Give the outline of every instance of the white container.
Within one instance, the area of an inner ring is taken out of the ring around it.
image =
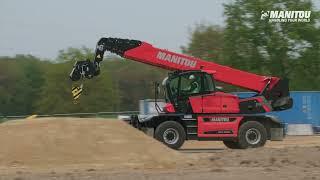
[[[288,124],[287,131],[287,135],[313,135],[314,133],[313,134],[313,129],[311,124]]]
[[[155,100],[153,99],[143,99],[145,100],[140,100],[139,103],[139,114],[142,115],[158,114],[158,113],[155,107]],[[163,99],[159,99],[158,101],[157,99],[157,104],[162,110],[165,105],[166,104],[164,100]]]

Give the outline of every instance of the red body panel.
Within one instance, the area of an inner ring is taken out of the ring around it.
[[[153,47],[152,45],[145,42],[144,41],[141,45],[135,48],[128,50],[124,53],[124,57],[130,59],[140,62],[148,64],[170,70],[202,70],[210,74],[213,74],[214,78],[218,81],[230,84],[241,87],[258,92],[262,92],[266,85],[266,83],[271,77],[271,82],[269,87],[272,88],[280,79],[276,77],[272,77],[262,76],[221,65],[215,63],[202,60],[197,58],[184,55]]]
[[[198,137],[208,137],[206,138],[213,137],[211,138],[217,137],[221,138],[226,137],[237,137],[239,125],[243,117],[239,116],[235,117],[221,116],[217,115],[217,116],[208,115],[204,115],[202,116],[198,116]],[[205,120],[205,119],[210,119],[206,121]]]
[[[224,113],[238,113],[240,112],[239,105],[239,100],[238,96],[235,95],[222,92],[215,92],[216,96],[220,96],[221,98],[221,112]]]
[[[207,94],[199,96],[194,96],[189,98],[191,106],[194,113],[238,113],[240,112],[239,105],[239,101],[238,97],[234,95],[221,92],[214,92],[216,93]]]
[[[202,96],[191,96],[193,97],[189,97],[189,101],[191,105],[192,109],[193,112],[196,113],[203,113],[203,109]]]
[[[204,95],[202,99],[202,105],[203,113],[221,113],[221,108],[222,110],[221,104],[222,106],[221,101],[221,97],[219,96],[214,95],[216,94],[207,94],[209,95]]]

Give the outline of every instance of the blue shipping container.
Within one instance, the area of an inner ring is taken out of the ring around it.
[[[268,113],[269,114],[276,116],[284,122],[284,123],[289,124],[312,124],[312,125],[316,131],[320,131],[320,91],[291,91],[290,94],[293,99],[294,104],[292,108],[288,110],[281,111]],[[236,94],[241,98],[249,97],[254,95],[256,93],[248,92],[237,92],[239,93],[234,93]]]

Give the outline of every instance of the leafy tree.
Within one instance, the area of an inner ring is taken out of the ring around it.
[[[0,101],[0,113],[6,115],[16,115],[31,114],[34,109],[34,102],[40,97],[38,96],[40,87],[42,86],[44,81],[43,79],[42,66],[45,62],[41,61],[37,58],[29,55],[26,56],[22,55],[18,55],[14,58],[4,57],[0,58],[0,94],[1,92]]]
[[[58,55],[57,60],[58,62],[73,61],[81,61],[91,59],[94,57],[94,53],[93,50],[84,46],[80,47],[82,48],[76,48],[70,47],[65,50],[60,50]]]
[[[105,61],[103,64],[103,68],[110,72],[114,81],[114,86],[118,88],[119,92],[120,104],[120,110],[137,110],[139,106],[138,102],[143,99],[154,98],[154,81],[162,82],[163,78],[167,76],[167,71],[148,65],[136,62],[126,60],[122,59],[118,59],[113,61]]]
[[[312,1],[296,0],[285,0],[281,1],[275,0],[262,0],[258,1],[242,0],[236,0],[228,4],[225,4],[226,27],[223,29],[213,25],[198,25],[191,34],[190,41],[186,47],[181,47],[184,53],[230,66],[239,69],[259,74],[286,77],[290,79],[290,86],[291,90],[320,90],[319,80],[320,56],[319,41],[320,43],[320,20],[319,11],[314,8]],[[308,23],[271,23],[266,20],[261,20],[261,12],[271,10],[312,10],[311,21]],[[227,90],[239,90],[236,88],[227,86]],[[214,52],[213,49],[221,49],[221,51]],[[212,58],[215,53],[218,54],[217,58]]]
[[[53,64],[49,66],[45,75],[46,79],[45,84],[41,89],[41,97],[37,103],[37,111],[40,113],[59,113],[82,112],[112,111],[117,110],[119,105],[117,90],[113,85],[111,75],[106,71],[102,71],[100,76],[94,78],[94,80],[88,80],[84,81],[84,90],[82,94],[78,103],[74,104],[71,93],[72,83],[68,76],[71,70],[73,63],[72,59],[82,59],[85,57],[93,57],[91,50],[85,51],[77,49],[70,48],[65,51],[60,51],[58,58],[59,63]],[[65,59],[67,62],[60,63]],[[78,85],[81,83],[77,83]]]
[[[196,25],[196,26],[190,35],[190,42],[186,45],[188,46],[182,46],[182,52],[185,54],[191,55],[205,60],[212,61],[222,64],[225,64],[223,57],[223,46],[224,42],[223,35],[223,28],[219,27],[220,26],[211,25],[199,24],[201,25]]]
[[[237,0],[236,1],[225,5],[225,14],[227,18],[226,22],[225,37],[224,56],[230,65],[234,67],[258,73],[267,74],[283,77],[287,77],[291,79],[291,85],[292,89],[303,90],[307,89],[311,90],[320,88],[319,81],[319,73],[317,73],[319,66],[319,44],[320,40],[319,15],[319,11],[315,10],[312,1],[294,0],[285,0],[281,1],[275,0],[263,0],[259,1]],[[269,10],[312,10],[311,22],[307,23],[270,23],[260,19],[261,12]]]

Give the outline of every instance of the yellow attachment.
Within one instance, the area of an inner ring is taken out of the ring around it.
[[[79,98],[83,90],[83,85],[82,84],[79,86],[74,86],[72,89],[72,91],[73,99],[76,100]]]

